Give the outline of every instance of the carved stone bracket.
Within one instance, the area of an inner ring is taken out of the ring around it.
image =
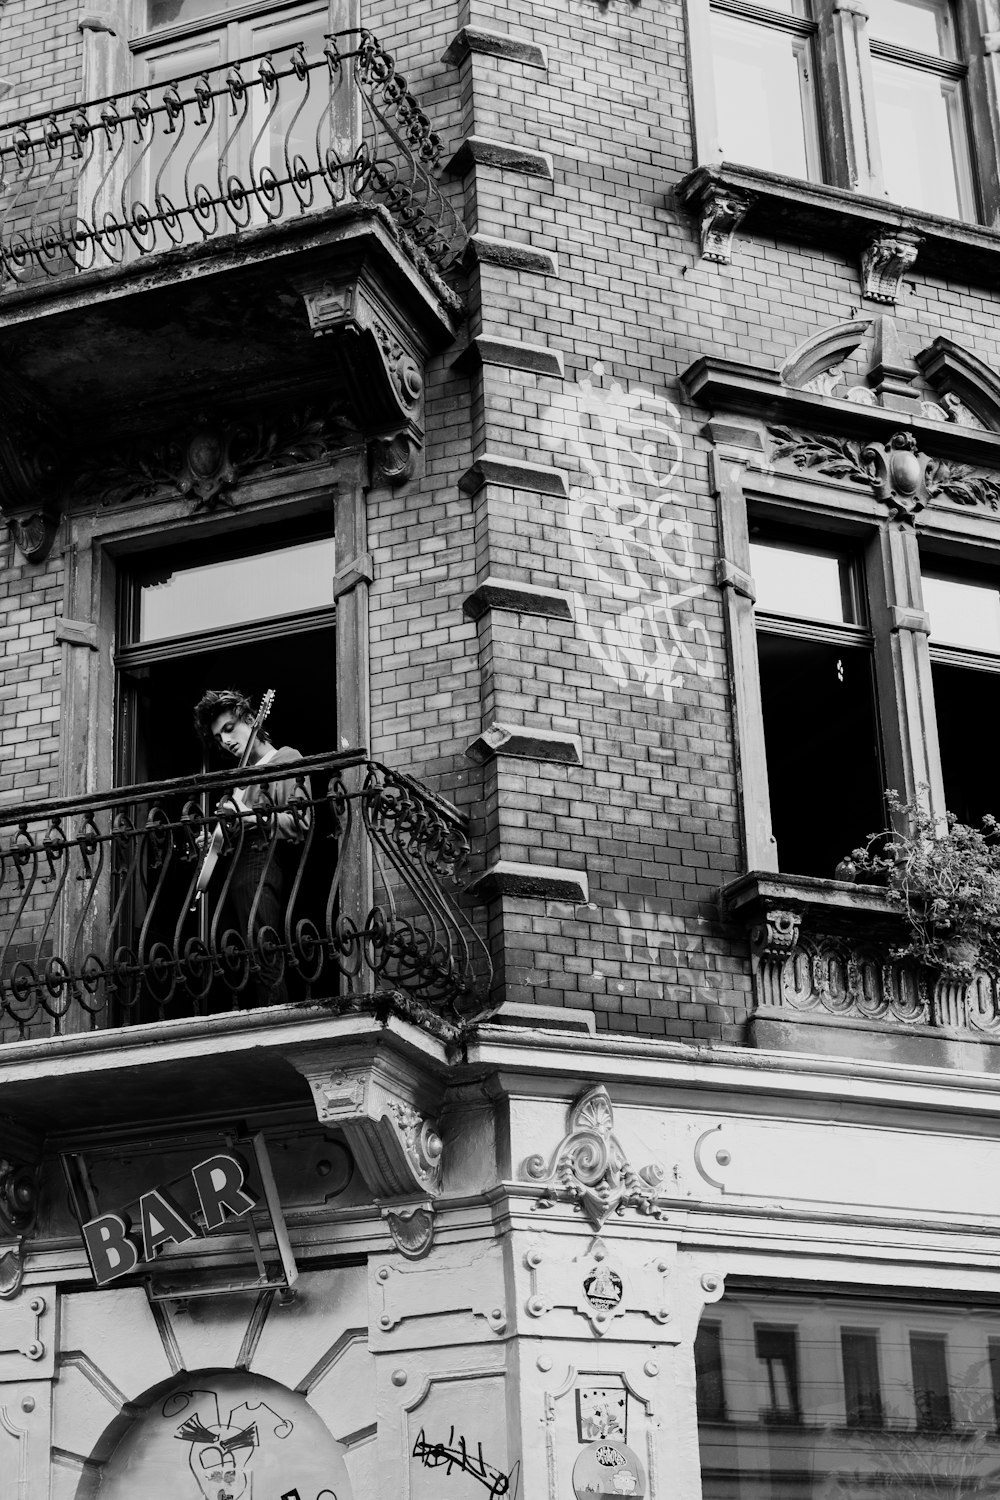
[[[24,1277],[26,1241],[34,1230],[39,1209],[40,1193],[41,1146],[32,1133],[26,1131],[13,1120],[3,1118],[0,1122],[0,1242],[6,1242],[6,1247],[0,1255],[0,1300],[16,1296]]]
[[[723,186],[705,169],[700,169],[685,179],[680,188],[680,202],[698,224],[701,258],[721,264],[728,264],[732,261],[733,239],[752,203],[752,195]]]
[[[607,1089],[602,1084],[585,1092],[569,1110],[568,1131],[548,1161],[540,1154],[533,1154],[523,1163],[522,1180],[541,1184],[547,1191],[537,1206],[544,1209],[559,1200],[574,1200],[598,1230],[612,1212],[622,1215],[628,1206],[643,1214],[661,1219],[664,1211],[658,1204],[659,1189],[666,1173],[659,1166],[649,1165],[637,1170],[632,1167],[614,1131],[613,1111]]]
[[[751,930],[751,943],[754,954],[767,958],[783,959],[799,944],[802,916],[801,911],[769,906],[764,912],[762,921]]]
[[[861,275],[863,295],[872,300],[885,303],[895,303],[900,296],[902,279],[915,263],[921,242],[921,236],[903,231],[885,230],[873,236],[861,251]]]
[[[339,1127],[374,1198],[388,1211],[387,1222],[398,1248],[410,1258],[417,1258],[429,1249],[433,1232],[433,1202],[441,1191],[444,1149],[437,1122],[444,1085],[410,1057],[376,1040],[291,1055],[290,1060],[309,1082],[318,1118],[326,1125]]]
[[[424,355],[412,330],[404,326],[391,302],[363,271],[345,280],[303,280],[298,285],[313,334],[318,337],[335,336],[339,345],[338,351],[351,392],[358,425],[365,436],[385,439],[406,438],[409,446],[392,448],[389,455],[380,450],[378,462],[385,462],[396,476],[382,482],[400,483],[416,449],[422,445],[423,429]]]

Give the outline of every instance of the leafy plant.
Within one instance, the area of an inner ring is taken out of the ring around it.
[[[857,871],[856,879],[884,885],[891,899],[900,907],[909,927],[909,942],[894,949],[892,957],[913,959],[953,977],[969,979],[979,966],[1000,967],[1000,823],[991,815],[985,815],[978,829],[962,823],[949,813],[945,829],[924,807],[904,802],[895,791],[887,792],[887,803],[901,824],[905,821],[907,832],[885,831],[870,836],[864,847],[854,850],[851,857]]]

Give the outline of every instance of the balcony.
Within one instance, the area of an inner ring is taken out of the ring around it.
[[[453,893],[465,876],[469,847],[464,820],[452,805],[404,774],[352,754],[306,756],[281,772],[294,785],[283,815],[270,797],[267,771],[215,773],[5,811],[0,821],[0,1039],[12,1041],[119,1028],[278,1004],[338,1012],[377,1004],[446,1039],[488,1011],[491,967],[486,947]],[[233,793],[237,783],[263,787],[262,810],[242,817]],[[205,850],[215,834],[220,847],[219,866],[202,897],[197,891]],[[234,914],[234,881],[242,881],[245,921]],[[281,906],[281,915],[269,924],[262,915]]]
[[[256,421],[291,423],[303,407],[326,415],[346,446],[380,445],[380,482],[399,483],[411,476],[422,446],[425,363],[454,340],[463,305],[445,279],[466,246],[465,232],[434,176],[443,145],[376,36],[361,30],[330,36],[318,58],[295,46],[113,97],[62,106],[0,128],[0,358],[7,419],[0,447],[0,502],[16,541],[30,562],[44,559],[62,513],[78,503],[105,502],[109,473],[163,469],[163,454],[187,453],[196,434],[212,429],[216,448]]]
[[[754,1003],[749,1029],[751,1043],[767,1048],[1000,1072],[1000,975],[978,971],[968,982],[895,957],[894,950],[906,941],[904,918],[885,890],[875,886],[753,871],[728,884],[721,892],[722,914],[745,930],[750,942]]]
[[[60,107],[7,125],[0,134],[0,288],[104,267],[349,203],[379,205],[387,212],[410,256],[440,272],[448,268],[465,247],[464,230],[434,180],[443,145],[377,37],[365,30],[328,35],[323,57],[309,60],[301,46],[289,47],[116,96]]]

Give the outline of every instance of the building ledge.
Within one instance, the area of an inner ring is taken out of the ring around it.
[[[802,912],[822,913],[850,919],[854,915],[886,920],[895,925],[900,921],[898,908],[882,887],[797,875],[752,871],[721,887],[720,900],[724,914],[733,919],[759,919],[769,908],[786,907]]]
[[[722,232],[731,241],[732,234],[765,235],[798,244],[819,245],[855,259],[879,236],[911,236],[917,241],[915,263],[919,273],[993,286],[1000,270],[1000,233],[984,226],[973,225],[830,186],[804,181],[757,169],[724,162],[717,166],[698,168],[681,179],[674,190],[679,204],[702,219],[704,245],[706,206],[726,195],[726,220]],[[714,253],[709,240],[708,259],[728,260],[726,253]],[[876,292],[876,300],[895,300]]]

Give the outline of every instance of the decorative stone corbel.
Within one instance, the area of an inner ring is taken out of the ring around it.
[[[359,427],[367,437],[385,439],[374,461],[384,467],[383,483],[400,484],[412,471],[413,459],[423,440],[423,355],[410,329],[404,326],[394,308],[362,270],[344,281],[314,280],[297,283],[315,337],[335,337]]]
[[[751,196],[723,187],[710,179],[704,185],[693,207],[698,219],[701,258],[720,264],[731,264],[734,237],[751,205]]]
[[[892,434],[888,444],[870,443],[862,452],[862,459],[872,466],[874,494],[892,507],[899,517],[910,519],[929,503],[928,474],[934,461],[918,450],[915,436],[907,430]]]
[[[0,1242],[8,1246],[0,1254],[0,1299],[9,1299],[17,1294],[24,1277],[26,1240],[33,1231],[37,1220],[40,1198],[41,1145],[34,1135],[9,1118],[0,1121]]]
[[[419,451],[419,445],[410,432],[405,432],[390,438],[375,438],[369,444],[368,452],[370,484],[372,488],[387,487],[396,488],[409,481],[413,476]]]
[[[782,1001],[782,984],[785,961],[799,945],[802,915],[798,910],[769,906],[763,913],[762,920],[750,930],[751,954],[757,982],[758,1004],[777,1007]]]
[[[659,1166],[649,1165],[635,1171],[614,1132],[613,1110],[607,1089],[601,1084],[585,1092],[569,1110],[568,1131],[547,1162],[542,1154],[532,1154],[523,1163],[522,1180],[542,1185],[546,1190],[537,1207],[545,1208],[560,1200],[574,1200],[598,1231],[612,1212],[622,1215],[627,1207],[635,1207],[639,1213],[660,1219],[665,1212],[659,1205],[659,1189],[666,1173]]]
[[[863,295],[871,300],[891,304],[896,302],[900,295],[902,279],[915,263],[921,242],[921,236],[904,231],[886,230],[875,234],[861,252],[861,275]]]
[[[374,1039],[290,1056],[290,1061],[308,1080],[319,1120],[327,1126],[338,1126],[373,1196],[397,1217],[396,1231],[401,1238],[420,1242],[433,1226],[423,1219],[412,1221],[416,1205],[428,1209],[442,1189],[443,1145],[437,1122],[444,1085],[408,1056]],[[403,1226],[404,1218],[412,1220],[406,1230]]]

